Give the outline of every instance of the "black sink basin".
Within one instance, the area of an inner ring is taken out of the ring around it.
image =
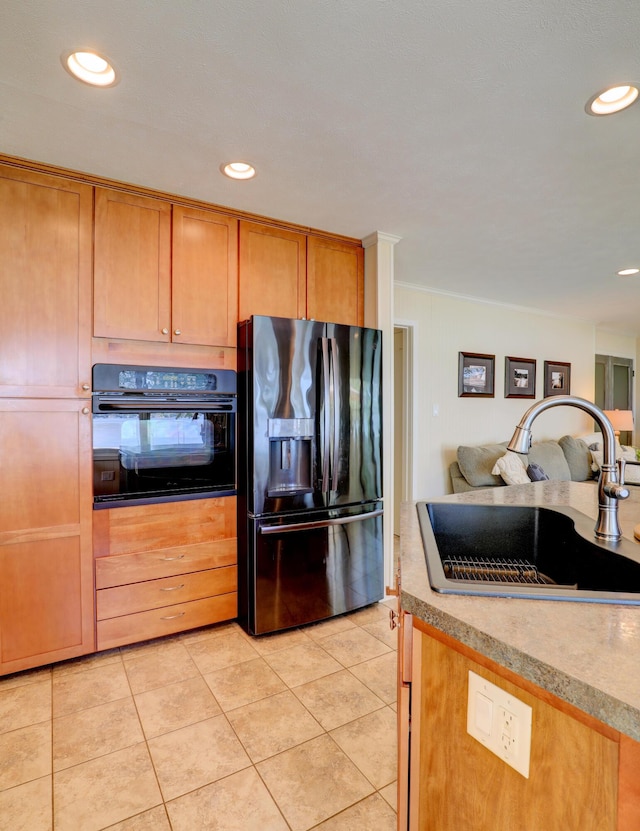
[[[565,506],[554,508],[427,502],[418,504],[418,512],[430,583],[434,590],[441,593],[634,604],[640,605],[640,546],[626,540],[615,543],[600,542],[593,537],[594,519]]]

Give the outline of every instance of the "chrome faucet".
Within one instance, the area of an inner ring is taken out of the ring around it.
[[[610,541],[618,541],[622,535],[618,520],[618,500],[629,497],[629,490],[622,485],[618,478],[615,454],[615,437],[613,428],[609,420],[599,408],[587,400],[569,395],[558,395],[545,398],[535,403],[525,412],[508,445],[509,450],[524,455],[528,454],[532,441],[531,426],[536,417],[549,408],[557,406],[573,406],[590,414],[599,425],[603,435],[603,461],[600,472],[598,487],[598,501],[599,505],[598,518],[595,528],[595,538]]]

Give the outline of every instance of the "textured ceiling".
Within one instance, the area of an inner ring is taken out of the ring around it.
[[[633,0],[247,0],[3,0],[0,16],[0,151],[356,237],[378,230],[402,237],[396,248],[396,281],[575,316],[624,333],[640,334],[640,278],[618,278],[616,270],[640,262],[640,141],[640,104],[607,119],[586,116],[583,105],[591,95],[609,85],[640,80],[640,2]],[[113,89],[93,89],[74,80],[61,68],[61,53],[80,46],[95,48],[111,58],[123,78]],[[252,161],[259,173],[251,182],[230,182],[219,173],[220,162],[240,158]]]

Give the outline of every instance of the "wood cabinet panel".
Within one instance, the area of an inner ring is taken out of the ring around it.
[[[81,459],[81,454],[88,451],[80,445],[80,432],[90,430],[90,415],[81,414],[82,403],[76,401],[8,399],[0,402],[0,457],[2,461],[2,496],[0,503],[0,540],[9,541],[9,535],[27,529],[52,528],[79,524],[82,497],[87,502],[91,492],[81,495],[81,481],[78,473],[82,464],[86,466],[88,458]]]
[[[239,263],[238,287],[239,297],[238,318],[241,322],[253,315],[267,315],[294,318],[306,318],[306,235],[241,220],[239,231]]]
[[[94,545],[97,597],[97,649],[105,649],[237,617],[237,570],[236,497],[217,498],[114,508],[94,512]]]
[[[93,575],[91,549],[91,425],[85,402],[77,399],[0,399],[0,457],[2,461],[3,494],[0,500],[0,673],[7,673],[94,651]]]
[[[237,219],[219,212],[173,205],[166,201],[97,187],[95,201],[94,337],[204,346],[234,347],[236,339],[237,295]]]
[[[309,236],[307,240],[307,298],[306,317],[313,319],[360,326],[364,325],[364,250],[360,247],[334,239]]]
[[[100,620],[204,598],[215,595],[237,591],[237,566],[229,566],[173,576],[159,579],[99,590],[96,595],[96,618]]]
[[[94,511],[94,552],[96,557],[156,550],[181,546],[187,541],[191,545],[236,537],[236,496],[132,506]]]
[[[579,828],[583,831],[615,831],[617,819],[618,743],[435,640],[414,632],[414,637],[420,637],[422,671],[419,710],[419,771],[412,771],[411,781],[418,786],[419,820],[410,827],[425,831],[457,831],[461,828],[472,828],[478,831],[538,831],[542,828]],[[468,672],[470,668],[533,708],[530,777],[526,779],[468,735],[466,725]]]
[[[108,649],[138,641],[165,636],[174,633],[231,619],[237,617],[237,594],[234,592],[191,602],[99,621],[97,625],[97,642],[98,650]]]
[[[100,337],[128,338],[155,341],[170,341],[170,301],[171,204],[165,201],[102,188],[95,189],[94,290],[94,336]]]
[[[68,537],[39,540],[0,546],[0,581],[3,587],[0,603],[1,637],[1,659],[3,671],[7,671],[12,664],[17,665],[19,661],[46,655],[61,657],[76,654],[83,644],[83,631],[80,536],[76,534]]]
[[[197,345],[141,341],[107,338],[92,338],[92,363],[116,363],[149,366],[198,368],[205,369],[237,369],[236,349],[229,347],[209,347]]]
[[[623,734],[620,738],[620,773],[618,799],[618,831],[637,831],[640,827],[640,743]]]
[[[91,254],[93,194],[90,186],[55,177],[0,165],[0,284],[3,288],[0,306],[0,351],[5,359],[0,362],[0,396],[56,397],[90,396]]]
[[[233,347],[236,343],[237,297],[238,222],[235,218],[211,211],[173,206],[172,298],[172,339],[178,343]]]
[[[96,579],[96,588],[100,589],[179,575],[206,569],[215,569],[233,565],[237,562],[237,542],[236,537],[199,544],[97,558],[95,563]]]

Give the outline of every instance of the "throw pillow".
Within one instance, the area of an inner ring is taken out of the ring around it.
[[[640,485],[640,465],[626,465],[624,475],[624,483],[629,484]]]
[[[495,465],[491,471],[493,475],[499,475],[507,485],[524,484],[529,483],[529,478],[520,455],[511,451],[507,451],[504,456],[498,459]]]
[[[634,464],[625,465],[624,483],[637,485],[640,484],[640,465]],[[636,454],[637,448],[629,446],[620,446],[616,453],[616,459],[622,458],[628,461],[637,461]],[[595,475],[597,476],[603,461],[603,452],[599,447],[591,451],[593,460],[593,466]]]
[[[602,433],[598,431],[589,434],[581,435],[578,437],[585,442],[589,447],[594,443],[600,443],[602,440]]]
[[[457,450],[457,459],[461,472],[469,484],[474,487],[501,486],[505,483],[498,475],[493,476],[491,472],[498,458],[504,455],[506,448],[506,443],[480,446],[459,446]]]
[[[564,435],[558,442],[564,454],[568,464],[572,481],[585,481],[592,478],[591,461],[591,454],[587,444],[581,439],[577,439],[569,435]]]
[[[549,479],[549,476],[545,473],[543,469],[540,465],[534,463],[529,465],[526,470],[529,479],[534,482],[539,481],[544,481]]]
[[[542,467],[551,480],[566,481],[571,481],[571,473],[566,459],[562,449],[557,441],[548,440],[535,443],[531,447],[528,460],[530,464],[537,464]]]

